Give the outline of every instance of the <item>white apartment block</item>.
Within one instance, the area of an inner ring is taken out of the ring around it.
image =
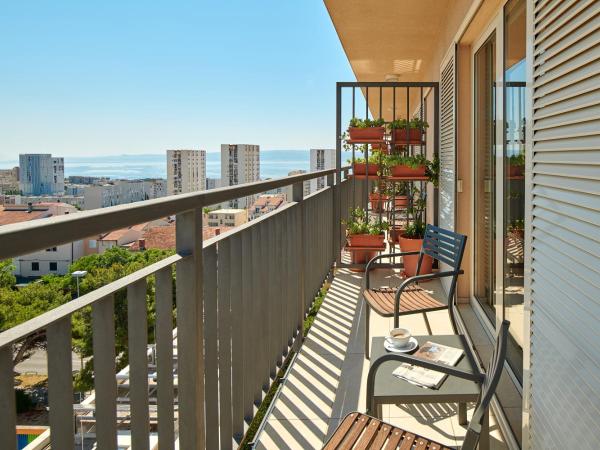
[[[310,149],[310,171],[312,172],[322,170],[332,169],[336,167],[336,156],[335,149]],[[321,189],[323,189],[326,185],[326,179],[322,177],[320,178],[311,180],[311,193]]]
[[[260,181],[260,145],[238,144],[221,144],[221,187]],[[256,196],[251,196],[234,200],[228,202],[227,206],[233,208],[246,208],[255,202]]]
[[[226,209],[221,209],[208,212],[207,221],[207,225],[210,227],[222,227],[220,226],[235,227],[243,224],[248,221],[248,213],[246,209],[237,209],[230,208]]]
[[[183,193],[202,191],[206,189],[206,150],[167,150],[167,195],[175,195]]]
[[[20,190],[23,195],[60,195],[64,194],[64,158],[54,157],[50,154],[19,154],[19,186]]]
[[[38,277],[49,274],[56,274],[63,275],[67,273],[70,265],[84,255],[84,241],[80,240],[71,243],[59,245],[43,250],[13,258],[14,270],[15,275],[23,277]],[[4,225],[30,221],[55,216],[76,213],[77,209],[73,206],[62,203],[43,203],[36,205],[16,205],[6,206],[0,210],[0,223]]]
[[[101,208],[151,199],[161,197],[166,195],[164,184],[164,180],[116,180],[111,184],[99,185],[89,185],[84,188],[84,209],[87,210]]]

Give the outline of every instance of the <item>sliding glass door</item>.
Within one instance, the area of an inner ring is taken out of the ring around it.
[[[475,208],[474,247],[475,262],[474,267],[474,294],[492,323],[495,324],[496,310],[495,280],[496,254],[496,209],[495,205],[496,187],[496,170],[495,159],[496,137],[496,34],[494,31],[479,48],[474,55],[474,160],[475,164],[474,197]]]
[[[510,321],[510,343],[508,353],[509,364],[522,383],[522,376],[524,320],[523,312],[524,298],[524,257],[525,181],[524,177],[526,133],[525,126],[526,119],[525,114],[526,78],[525,68],[526,0],[511,0],[505,5],[504,14],[504,152],[503,234],[504,244],[503,267],[503,298],[504,318]]]
[[[524,326],[523,307],[524,303],[525,181],[525,159],[526,131],[525,127],[526,83],[526,0],[509,0],[473,49],[473,100],[474,186],[474,271],[473,296],[487,317],[490,328],[494,328],[503,318],[510,321],[510,341],[507,359],[517,379],[522,382]]]

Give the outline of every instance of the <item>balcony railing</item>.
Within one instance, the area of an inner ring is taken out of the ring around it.
[[[73,448],[75,440],[72,374],[71,315],[83,308],[91,307],[92,319],[95,398],[94,402],[95,438],[99,449],[117,449],[117,384],[115,344],[114,294],[123,289],[127,290],[129,365],[128,377],[129,397],[128,427],[133,449],[149,448],[150,410],[157,415],[158,444],[161,449],[174,449],[176,439],[180,448],[232,448],[238,443],[285,356],[301,340],[304,315],[340,253],[343,238],[339,224],[350,206],[351,194],[346,170],[332,169],[278,179],[152,200],[0,227],[0,260],[13,257],[171,215],[176,215],[176,254],[93,291],[0,334],[0,448],[16,449],[13,344],[40,330],[45,330],[47,338],[50,444],[53,449]],[[203,242],[202,237],[202,207],[283,187],[293,185],[293,201],[251,222]],[[155,301],[156,311],[155,333],[157,390],[155,406],[149,404],[149,393],[146,282],[151,275],[156,277]],[[303,182],[320,177],[327,177],[327,187],[303,199]],[[174,342],[172,318],[174,296],[177,308],[177,334]],[[175,265],[177,276],[173,297],[172,270]]]

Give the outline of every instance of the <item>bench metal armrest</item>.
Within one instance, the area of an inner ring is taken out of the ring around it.
[[[410,355],[393,353],[389,353],[382,356],[374,361],[368,372],[367,385],[367,393],[366,404],[369,412],[374,414],[372,400],[373,400],[375,376],[379,368],[384,362],[391,361],[396,361],[410,364],[443,373],[463,379],[479,383],[483,381],[484,375],[479,372],[471,372],[451,366],[421,359]]]
[[[416,255],[420,253],[420,251],[412,251],[408,252],[403,252],[387,254],[381,254],[374,257],[367,263],[365,270],[365,275],[366,289],[370,289],[370,282],[369,273],[372,269],[373,264],[378,260],[384,258],[392,257],[396,257],[410,255]]]

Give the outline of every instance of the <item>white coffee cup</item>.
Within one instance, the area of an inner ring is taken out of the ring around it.
[[[394,347],[398,348],[402,348],[408,345],[411,338],[411,332],[406,328],[394,328],[389,332],[388,340]]]

